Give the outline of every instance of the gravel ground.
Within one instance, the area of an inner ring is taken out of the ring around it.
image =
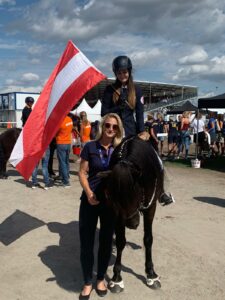
[[[153,258],[156,272],[161,276],[162,289],[156,291],[149,289],[144,283],[144,267],[143,232],[142,222],[136,231],[127,230],[127,245],[124,251],[123,260],[123,277],[125,285],[125,291],[118,295],[108,293],[105,299],[136,299],[140,300],[155,299],[171,300],[200,299],[220,300],[225,299],[225,261],[224,257],[225,249],[225,237],[224,233],[225,217],[225,177],[223,173],[201,169],[175,167],[169,163],[167,169],[167,189],[173,193],[176,203],[167,207],[158,206],[154,223],[154,233]],[[1,201],[0,220],[0,296],[0,300],[68,300],[77,299],[82,285],[82,280],[79,257],[78,217],[79,203],[79,197],[81,190],[77,175],[78,164],[72,162],[71,167],[71,180],[72,186],[69,190],[55,185],[51,190],[46,191],[40,188],[32,190],[15,170],[9,167],[9,179],[0,181],[0,197]],[[112,265],[115,258],[115,249],[113,249],[112,259],[109,267],[108,276],[112,276]],[[90,299],[99,299],[94,290]]]

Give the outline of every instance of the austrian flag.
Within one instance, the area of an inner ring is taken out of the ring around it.
[[[65,50],[43,89],[15,145],[9,160],[13,166],[17,169],[24,178],[28,180],[32,173],[36,165],[42,157],[49,144],[56,134],[60,125],[73,106],[83,97],[85,93],[106,77],[106,76],[99,71],[71,41],[69,41]]]

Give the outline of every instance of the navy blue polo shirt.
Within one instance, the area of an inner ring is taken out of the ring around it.
[[[97,173],[103,171],[108,170],[108,166],[111,154],[112,154],[113,150],[113,146],[110,146],[107,151],[102,145],[101,145],[99,141],[91,141],[87,143],[86,143],[80,155],[80,157],[89,163],[88,181],[91,189],[93,191],[95,191],[97,187],[100,183],[101,182],[101,178],[97,176]]]
[[[168,120],[169,130],[168,134],[171,135],[176,134],[178,132],[177,127],[178,126],[176,121],[174,121],[170,120],[169,122]]]

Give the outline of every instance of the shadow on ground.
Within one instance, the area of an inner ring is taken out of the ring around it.
[[[16,211],[4,220],[0,225],[0,241],[6,246],[10,245],[11,244],[25,234],[35,229],[45,225],[46,224],[42,221],[23,212],[19,210],[16,210]]]
[[[79,293],[83,283],[83,278],[80,263],[79,221],[75,221],[65,224],[54,222],[46,223],[34,217],[19,210],[17,210],[5,219],[0,225],[0,241],[6,246],[11,244],[27,233],[42,226],[47,226],[50,232],[59,234],[59,245],[49,245],[45,250],[41,251],[38,255],[44,265],[46,265],[51,271],[53,275],[52,277],[46,278],[46,282],[50,282],[55,281],[62,288],[70,292]],[[145,284],[145,278],[143,275],[137,274],[134,270],[129,267],[122,265],[122,272],[130,273]],[[128,241],[126,247],[132,248],[135,251],[140,250],[142,247],[132,242]],[[109,264],[110,266],[114,265],[116,257],[116,249],[114,243],[111,259]],[[99,231],[97,228],[96,235],[96,239],[94,253],[97,258],[98,238]],[[96,263],[94,269],[94,274],[96,274]],[[105,278],[109,280],[111,278],[107,277]],[[144,265],[143,267],[143,274],[144,272]],[[124,251],[126,251],[125,247]]]
[[[206,203],[222,207],[225,207],[225,199],[214,197],[193,197],[195,200]]]
[[[47,282],[56,281],[59,286],[68,291],[75,292],[79,292],[83,283],[82,280],[82,274],[80,265],[79,250],[80,247],[79,242],[79,229],[78,224],[80,223],[74,221],[67,224],[63,224],[55,222],[47,223],[48,230],[54,233],[58,233],[60,237],[59,245],[50,245],[43,251],[38,254],[41,260],[52,272],[54,276],[46,279]]]

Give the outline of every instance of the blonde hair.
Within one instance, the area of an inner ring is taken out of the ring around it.
[[[161,113],[157,113],[157,119],[162,118],[163,120],[163,115]]]
[[[182,115],[184,118],[188,118],[190,113],[189,111],[184,111]]]
[[[109,118],[113,118],[117,120],[118,129],[116,133],[116,135],[113,140],[113,146],[115,147],[120,144],[120,143],[122,140],[124,132],[122,122],[120,118],[117,114],[113,113],[109,113],[102,117],[95,140],[97,141],[101,139],[103,134],[103,127],[106,122],[107,119]]]
[[[147,120],[151,120],[154,119],[154,118],[153,114],[149,113],[147,116]]]

